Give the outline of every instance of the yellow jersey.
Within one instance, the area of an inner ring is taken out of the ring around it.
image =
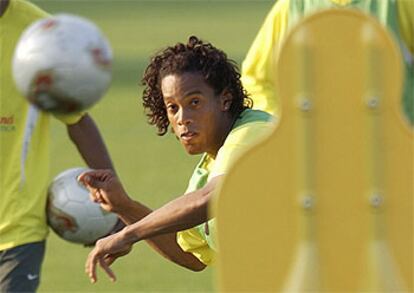
[[[28,103],[17,91],[12,76],[12,60],[14,49],[23,30],[34,21],[48,16],[48,14],[35,6],[23,0],[11,0],[5,12],[0,18],[0,56],[1,60],[0,73],[0,251],[20,245],[45,239],[48,231],[45,213],[47,190],[49,175],[49,114],[39,111]],[[67,124],[76,123],[81,118],[81,114],[66,116],[61,116],[57,118]]]
[[[414,79],[413,57],[414,49],[414,1],[408,0],[389,1],[367,0],[278,0],[268,14],[248,52],[242,64],[242,81],[243,85],[254,100],[254,108],[265,111],[277,116],[281,114],[280,99],[276,85],[276,64],[283,41],[289,29],[306,15],[324,9],[332,8],[357,9],[376,17],[378,21],[388,28],[400,45],[402,56],[404,57],[405,73],[404,93],[402,99],[402,111],[411,124],[414,125],[414,89],[413,85]]]
[[[217,176],[226,174],[231,167],[238,158],[259,141],[271,133],[274,127],[274,121],[271,115],[262,111],[247,109],[240,116],[236,121],[231,131],[227,137],[223,145],[219,150],[215,158],[214,158],[205,153],[195,169],[189,183],[186,193],[194,191],[203,187],[208,181]],[[215,235],[215,218],[205,223],[194,228],[177,233],[177,242],[184,251],[192,253],[195,256],[202,262],[207,265],[213,264],[216,248],[214,239]],[[205,234],[206,225],[208,225],[209,232]]]

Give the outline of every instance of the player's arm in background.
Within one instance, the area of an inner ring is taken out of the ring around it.
[[[114,170],[114,168],[105,144],[95,123],[89,114],[85,113],[77,122],[73,123],[66,124],[68,135],[77,148],[79,153],[90,168],[97,169],[110,169]]]
[[[281,41],[284,37],[288,21],[288,13],[289,1],[283,0],[279,0],[275,4],[267,16],[248,52],[242,64],[242,75],[241,79],[244,87],[254,102],[254,108],[268,112],[276,116],[280,116],[280,100],[278,96],[275,83],[276,79],[276,74],[275,70],[277,57],[281,46]]]
[[[102,138],[98,128],[90,115],[86,113],[79,120],[74,123],[66,124],[67,132],[69,137],[76,147],[79,153],[88,166],[93,169],[108,169],[115,170],[108,151]],[[122,229],[125,225],[120,219],[109,234],[115,233]],[[92,246],[96,243],[92,243],[84,246]]]
[[[165,258],[179,265],[194,271],[202,271],[206,266],[190,253],[184,252],[178,244],[176,240],[176,225],[192,227],[191,219],[198,218],[205,219],[207,212],[207,204],[202,206],[201,200],[197,202],[200,206],[193,205],[193,210],[185,210],[182,205],[184,200],[192,200],[192,198],[181,199],[176,205],[171,205],[167,208],[161,211],[156,210],[157,213],[138,201],[134,201],[129,197],[115,173],[110,170],[95,170],[82,174],[79,178],[89,189],[92,197],[95,201],[100,203],[105,210],[116,213],[128,227],[135,226],[130,231],[134,230],[136,224],[140,223],[138,227],[142,225],[143,237],[137,241],[145,239],[150,246]],[[110,246],[102,247],[102,241],[98,241],[94,250],[106,254],[105,263],[109,266],[117,257],[127,254],[130,250],[132,245],[136,241],[126,242],[119,241],[124,234],[120,232],[103,239],[108,244],[108,239],[112,239]],[[170,226],[159,229],[155,232],[150,230],[154,225],[161,225],[170,222]],[[113,253],[117,249],[117,244],[121,245],[117,253]],[[177,217],[185,218],[177,223]],[[107,249],[113,251],[110,255],[106,253]],[[194,214],[188,216],[189,211]],[[145,217],[145,222],[141,222]],[[203,192],[201,189],[199,195]],[[146,217],[151,214],[151,217]]]

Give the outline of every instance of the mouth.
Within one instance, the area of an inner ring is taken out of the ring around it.
[[[198,135],[196,132],[188,131],[181,133],[180,137],[182,141],[187,142],[191,141],[192,139]]]

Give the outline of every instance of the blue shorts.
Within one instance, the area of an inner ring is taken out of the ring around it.
[[[6,250],[0,251],[0,292],[35,292],[39,285],[40,281],[40,276],[41,266],[44,258],[45,250],[45,241],[30,243],[22,245]]]

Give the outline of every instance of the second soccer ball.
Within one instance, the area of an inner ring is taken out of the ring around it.
[[[111,73],[112,53],[109,43],[94,23],[78,16],[63,14],[42,19],[34,23],[24,31],[16,47],[13,59],[13,75],[18,89],[28,100],[42,110],[57,113],[68,113],[81,111],[91,106],[99,100],[107,90],[111,81]]]

